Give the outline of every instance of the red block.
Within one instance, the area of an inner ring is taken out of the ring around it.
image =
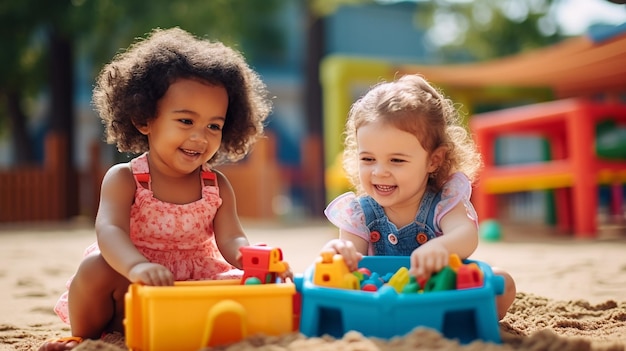
[[[457,280],[456,284],[458,289],[466,289],[479,287],[483,286],[483,277],[482,273],[479,268],[475,265],[463,265],[458,268],[457,273]]]

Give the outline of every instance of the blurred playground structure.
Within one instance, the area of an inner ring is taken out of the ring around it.
[[[239,164],[219,167],[232,182],[237,196],[240,215],[245,218],[274,219],[294,217],[293,195],[326,203],[342,192],[350,190],[341,170],[341,150],[343,125],[351,103],[374,83],[407,73],[421,73],[462,107],[468,127],[472,128],[487,166],[475,188],[473,198],[482,220],[506,218],[523,221],[542,221],[579,236],[594,236],[598,227],[598,214],[609,214],[612,219],[624,219],[623,186],[626,181],[626,64],[626,25],[591,28],[586,35],[571,38],[553,46],[501,59],[471,64],[423,65],[375,57],[374,52],[391,52],[393,48],[385,46],[390,40],[370,46],[373,37],[353,38],[342,24],[355,23],[342,17],[331,24],[336,37],[329,38],[318,69],[323,104],[305,107],[322,110],[321,135],[301,133],[298,128],[268,129],[268,137],[258,144],[251,155]],[[68,219],[68,209],[63,205],[78,197],[89,204],[83,213],[92,216],[97,208],[100,182],[111,161],[97,131],[95,138],[84,132],[81,138],[90,138],[82,148],[89,165],[75,174],[68,174],[70,160],[63,157],[67,148],[66,136],[50,133],[44,137],[45,151],[42,165],[0,169],[0,223]],[[412,18],[404,3],[382,17],[393,18],[393,22],[378,26],[371,20],[368,24],[384,38],[410,31]],[[290,81],[275,95],[285,97],[275,109],[284,124],[294,123],[296,111],[303,103],[290,95],[297,95],[296,83]],[[424,62],[428,61],[418,45],[402,45],[396,56]],[[338,54],[337,48],[360,40],[367,50],[358,55]],[[297,154],[296,161],[286,164],[276,155],[287,152]],[[312,214],[322,217],[321,210]],[[285,134],[291,139],[284,144]]]
[[[585,36],[573,38],[541,50],[489,62],[459,65],[434,66],[398,65],[389,62],[348,57],[327,57],[322,64],[322,82],[324,89],[324,122],[327,200],[348,189],[341,168],[341,135],[335,131],[342,130],[350,103],[366,88],[380,79],[388,80],[399,74],[420,73],[444,90],[447,95],[464,106],[468,124],[483,155],[485,166],[475,187],[473,201],[482,221],[501,218],[509,211],[520,212],[519,207],[527,208],[521,219],[527,221],[534,214],[550,224],[557,224],[559,230],[581,237],[594,237],[598,230],[598,213],[608,207],[612,219],[624,221],[623,185],[626,181],[626,34],[626,24],[615,27],[595,27]]]

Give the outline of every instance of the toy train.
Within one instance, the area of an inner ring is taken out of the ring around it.
[[[173,287],[159,287],[131,284],[125,298],[126,306],[125,321],[126,346],[132,351],[154,351],[169,350],[194,351],[204,347],[231,344],[257,333],[276,336],[297,331],[310,337],[328,334],[339,338],[348,330],[356,330],[367,336],[387,338],[404,335],[419,326],[433,328],[450,338],[456,338],[465,343],[477,339],[499,343],[500,339],[494,296],[503,293],[504,283],[501,277],[493,275],[489,266],[479,261],[450,262],[456,273],[462,265],[480,268],[467,273],[457,274],[457,280],[471,282],[462,289],[447,290],[431,287],[430,292],[425,292],[427,281],[417,293],[407,293],[400,291],[412,281],[403,268],[409,265],[409,257],[364,257],[358,266],[371,272],[397,272],[394,280],[381,283],[376,290],[365,291],[359,290],[364,272],[349,272],[340,255],[323,255],[301,275],[296,276],[293,281],[284,281],[279,277],[289,269],[280,249],[261,245],[241,248],[243,272],[242,279],[178,282]]]

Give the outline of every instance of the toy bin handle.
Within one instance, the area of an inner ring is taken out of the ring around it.
[[[222,345],[240,341],[247,336],[246,312],[244,307],[239,303],[232,300],[224,300],[217,303],[208,311],[205,326],[205,332],[203,336],[201,344],[199,348]]]
[[[494,289],[494,293],[497,295],[502,295],[504,291],[504,284],[505,286],[504,278],[503,276],[494,274],[491,278],[491,281],[493,285]]]

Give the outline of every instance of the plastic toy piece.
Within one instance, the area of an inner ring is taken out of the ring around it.
[[[424,277],[420,277],[417,281],[417,284],[423,289],[426,285],[428,281],[428,279]]]
[[[453,253],[454,254],[450,254],[449,258],[449,262],[448,264],[450,268],[456,272],[459,267],[463,265],[463,264],[460,258],[457,254]]]
[[[370,285],[376,287],[376,289],[381,288],[379,287],[383,286],[383,282],[377,279],[366,279],[368,280],[364,280],[361,284],[362,286],[366,286]]]
[[[387,284],[391,286],[395,289],[397,293],[401,293],[404,287],[409,283],[410,279],[409,270],[405,267],[400,267],[396,272],[389,280]]]
[[[385,283],[388,283],[391,279],[395,273],[393,272],[389,272],[385,274],[382,278]]]
[[[456,289],[466,289],[479,287],[483,286],[483,276],[480,270],[477,265],[468,265],[470,264],[460,266],[457,271]]]
[[[294,321],[296,311],[296,285],[290,282],[274,284],[242,285],[239,279],[226,280],[177,282],[173,287],[153,286],[131,284],[125,296],[125,340],[128,351],[194,351],[207,347],[218,346],[238,341],[249,335],[260,334],[278,336],[293,332],[298,326]]]
[[[480,269],[479,265],[474,262],[471,262],[466,264],[474,268],[471,268],[476,271],[479,275],[481,280],[485,279],[484,278],[484,274],[482,270]]]
[[[359,271],[355,271],[351,273],[358,279],[356,280],[362,281],[369,278],[370,277],[365,275],[361,272]]]
[[[289,268],[288,263],[283,261],[282,251],[278,248],[269,247],[263,244],[250,246],[242,247],[241,246],[240,251],[242,255],[242,264],[244,273],[242,277],[241,283],[245,284],[247,279],[253,277],[258,279],[262,284],[273,283],[275,284],[280,274],[286,272]]]
[[[402,293],[417,293],[420,291],[421,287],[414,276],[410,276],[408,284],[405,285],[402,290]]]
[[[355,290],[360,290],[360,284],[358,279],[348,268],[342,256],[331,252],[322,252],[316,261],[315,266],[315,272],[313,282],[316,285],[327,287],[340,288]]]
[[[357,269],[357,272],[359,272],[368,277],[370,277],[372,273],[368,268],[364,267],[361,267]]]
[[[361,289],[361,284],[359,280],[355,275],[351,274],[344,274],[342,282],[342,286],[348,289],[357,290]]]
[[[420,286],[418,283],[414,282],[412,283],[410,283],[404,286],[402,290],[402,293],[418,293],[420,290]]]
[[[250,277],[246,279],[245,280],[244,284],[247,285],[257,285],[262,284],[262,283],[259,278],[255,277]]]
[[[373,271],[369,279],[370,280],[374,281],[375,284],[380,287],[381,286],[385,283],[384,278],[379,275],[379,273]]]
[[[479,237],[484,240],[488,242],[496,242],[502,240],[502,228],[498,221],[493,219],[489,219],[481,222],[479,228]]]
[[[453,290],[456,288],[456,274],[453,269],[447,266],[440,271],[430,277],[427,282],[424,288],[424,292],[438,291]]]
[[[365,282],[361,288],[362,291],[366,291],[373,292],[378,291],[378,286],[370,282],[367,282],[366,284]]]
[[[302,275],[298,275],[294,277],[294,283],[296,286],[297,292],[294,294],[292,299],[293,311],[292,317],[293,331],[299,330],[300,320],[302,305],[302,295],[299,291],[301,290],[302,283],[302,279],[303,279]]]

